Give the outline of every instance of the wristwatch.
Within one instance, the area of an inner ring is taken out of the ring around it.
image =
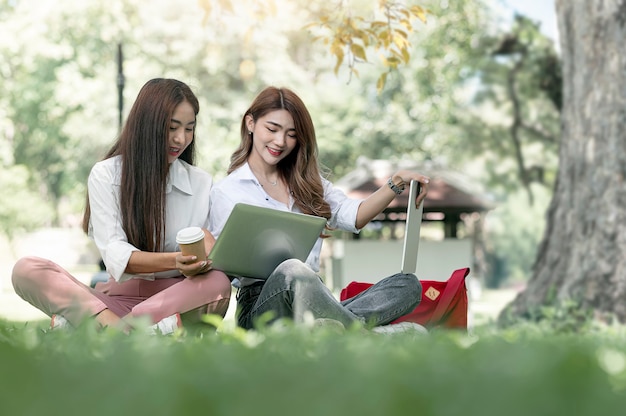
[[[387,184],[393,192],[394,192],[398,195],[402,193],[405,189],[406,188],[406,184],[402,181],[398,184],[396,185],[393,181],[392,177],[391,176],[388,180]]]

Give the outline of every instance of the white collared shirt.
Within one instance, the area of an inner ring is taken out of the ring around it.
[[[88,235],[92,237],[109,272],[119,282],[134,278],[141,278],[150,280],[180,275],[177,270],[133,275],[125,272],[131,253],[140,250],[130,244],[122,227],[120,206],[121,156],[116,156],[97,163],[93,166],[88,179],[88,191],[91,210],[91,215]],[[163,252],[178,252],[179,248],[176,242],[176,235],[179,230],[186,227],[195,226],[207,229],[209,222],[209,196],[213,181],[211,175],[199,168],[177,159],[170,165],[166,188],[166,217]]]
[[[216,183],[211,191],[210,202],[210,221],[209,230],[216,239],[221,232],[231,211],[236,203],[243,203],[285,211],[302,212],[295,204],[291,195],[288,206],[270,197],[264,190],[250,169],[249,165],[246,163],[222,180]],[[328,223],[329,227],[356,233],[360,232],[355,225],[358,208],[363,200],[349,199],[342,190],[334,187],[330,181],[322,178],[325,200],[329,203],[331,210],[331,217]],[[319,237],[305,262],[315,271],[319,271],[320,256],[323,240]],[[245,285],[243,279],[241,285]]]

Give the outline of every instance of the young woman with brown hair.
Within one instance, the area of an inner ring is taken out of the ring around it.
[[[305,213],[327,218],[329,228],[357,232],[377,215],[414,179],[422,183],[423,191],[417,198],[418,203],[426,196],[429,179],[423,175],[403,170],[392,175],[388,183],[364,200],[351,199],[321,176],[317,158],[318,150],[313,122],[303,102],[294,92],[286,88],[267,87],[257,96],[243,118],[241,124],[241,143],[232,156],[227,177],[214,186],[210,199],[210,231],[217,239],[235,204],[239,202],[281,210]],[[347,301],[338,302],[318,275],[322,238],[319,238],[305,263],[293,258],[281,263],[265,281],[243,277],[233,281],[238,288],[238,324],[245,328],[252,328],[261,315],[271,311],[273,319],[290,318],[299,323],[307,312],[317,319],[330,319],[341,322],[345,327],[356,321],[368,326],[386,325],[415,308],[421,297],[421,284],[413,274],[397,274],[383,279],[366,291]]]

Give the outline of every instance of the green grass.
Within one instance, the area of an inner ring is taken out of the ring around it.
[[[478,327],[471,336],[457,332],[434,332],[427,336],[397,334],[393,336],[369,333],[356,329],[340,333],[327,328],[296,328],[289,326],[267,330],[246,332],[232,327],[223,328],[220,332],[199,331],[173,336],[151,336],[138,332],[128,336],[112,331],[97,332],[88,326],[72,331],[46,331],[43,323],[13,323],[0,321],[0,415],[402,415],[573,415],[622,414],[626,406],[626,330],[620,326],[588,327],[582,332],[560,332],[541,325],[521,325],[505,330],[497,330],[490,326]]]

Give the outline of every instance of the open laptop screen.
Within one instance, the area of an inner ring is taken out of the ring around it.
[[[326,218],[240,203],[234,207],[225,225],[209,255],[213,268],[222,271],[231,276],[246,277],[261,279],[266,279],[279,264],[288,259],[295,258],[305,262],[326,223]]]
[[[419,181],[411,181],[407,206],[407,215],[405,227],[402,261],[401,270],[402,273],[416,273],[417,258],[420,238],[420,229],[422,221],[423,209],[423,202],[416,208],[415,201],[421,189]]]

